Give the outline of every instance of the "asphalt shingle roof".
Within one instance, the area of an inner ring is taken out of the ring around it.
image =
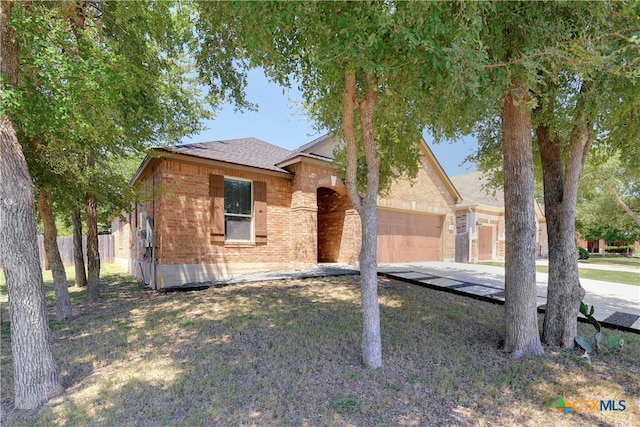
[[[285,162],[289,160],[293,159],[299,156],[303,156],[311,158],[315,158],[321,160],[332,160],[332,158],[328,158],[324,156],[313,153],[313,148],[327,141],[330,141],[332,138],[327,134],[316,139],[290,152],[289,156],[288,156],[280,162]]]
[[[287,171],[275,165],[291,156],[292,151],[255,138],[243,138],[237,139],[187,144],[163,148],[161,149],[169,152],[214,160],[248,166],[269,170],[287,173]]]
[[[504,208],[504,194],[502,189],[495,189],[489,186],[489,182],[482,172],[477,171],[466,174],[455,176],[450,178],[456,188],[462,197],[465,205],[484,205]]]
[[[326,134],[294,150],[293,153],[301,153],[305,152],[311,154],[313,154],[313,147],[314,147],[332,139],[331,135]]]

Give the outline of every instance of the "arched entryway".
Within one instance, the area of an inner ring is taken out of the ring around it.
[[[317,191],[317,247],[318,261],[323,263],[340,261],[340,252],[343,241],[343,232],[345,220],[345,214],[348,203],[348,199],[346,195],[342,195],[330,188],[320,187]]]

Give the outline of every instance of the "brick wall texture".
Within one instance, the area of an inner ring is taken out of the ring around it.
[[[158,266],[182,266],[186,269],[205,269],[217,272],[211,280],[245,272],[274,269],[306,267],[321,262],[355,263],[358,259],[361,237],[359,216],[350,203],[344,184],[336,171],[328,164],[314,160],[302,161],[289,167],[292,175],[263,172],[257,169],[227,167],[219,163],[194,162],[175,158],[160,158],[151,160],[135,184],[144,190],[145,201],[137,204],[128,218],[129,223],[114,223],[116,258],[138,276],[143,272],[147,277],[152,274],[151,259],[155,259]],[[210,175],[265,182],[267,195],[267,243],[217,241],[213,237],[212,197],[210,191]],[[441,175],[435,171],[435,165],[425,158],[418,176],[413,182],[403,181],[394,184],[387,197],[378,199],[380,208],[436,215],[442,218],[442,260],[453,260],[455,249],[455,200]],[[143,228],[146,216],[152,219],[156,238],[154,249],[142,246],[138,231]],[[159,287],[185,284],[165,282],[159,277]]]

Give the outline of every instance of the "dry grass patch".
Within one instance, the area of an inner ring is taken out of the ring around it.
[[[374,372],[363,368],[360,362],[361,319],[358,277],[276,281],[185,292],[158,293],[144,289],[126,277],[113,273],[98,305],[85,305],[79,289],[71,288],[76,302],[74,319],[65,323],[56,323],[52,331],[54,349],[67,395],[36,411],[20,412],[12,410],[10,341],[7,333],[2,334],[2,423],[7,426],[92,425],[182,426],[207,425],[334,425],[338,426],[407,425],[640,425],[639,384],[640,341],[636,335],[613,332],[628,341],[622,353],[597,355],[590,364],[575,352],[548,348],[546,357],[515,361],[501,352],[503,307],[381,278],[380,284],[384,366]],[[554,408],[560,395],[567,401],[575,399],[627,400],[626,411],[562,414]],[[580,325],[584,335],[590,334],[589,325]],[[7,318],[4,302],[2,319]]]

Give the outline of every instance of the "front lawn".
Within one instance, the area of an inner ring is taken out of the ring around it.
[[[582,264],[598,264],[619,266],[630,267],[636,267],[640,272],[640,257],[628,257],[617,255],[608,255],[604,256],[597,254],[591,254],[587,260],[580,260],[579,263]]]
[[[74,318],[67,322],[52,321],[52,343],[67,394],[39,410],[20,412],[11,409],[13,376],[7,323],[2,325],[1,360],[2,426],[100,425],[133,426],[289,425],[293,426],[486,425],[572,426],[577,425],[640,425],[640,335],[613,331],[628,342],[620,353],[595,354],[591,362],[580,357],[580,352],[547,347],[545,357],[515,360],[501,352],[504,307],[387,279],[380,280],[384,367],[371,372],[360,364],[361,317],[358,276],[265,282],[186,292],[159,293],[146,289],[124,275],[113,272],[106,281],[100,302],[89,306],[81,296],[84,291],[74,287]],[[581,400],[625,401],[625,411],[572,411],[566,414],[556,408],[560,396],[566,402]],[[593,327],[580,323],[581,334],[591,336]],[[3,322],[7,322],[7,303],[1,303]]]
[[[580,264],[584,261],[581,260],[578,266],[579,268],[579,277],[582,279],[588,279],[619,283],[640,286],[640,267],[637,272],[627,271],[609,270],[590,268],[580,268]],[[504,267],[506,263],[502,262],[487,261],[489,262],[480,262],[477,264],[486,265]],[[536,272],[541,273],[548,274],[549,267],[545,265],[536,265]]]
[[[588,279],[595,280],[618,283],[640,286],[640,270],[637,272],[610,270],[605,270],[589,268],[579,268],[579,277],[582,279]],[[537,272],[544,273],[548,273],[549,268],[546,266],[538,265],[536,268]]]

